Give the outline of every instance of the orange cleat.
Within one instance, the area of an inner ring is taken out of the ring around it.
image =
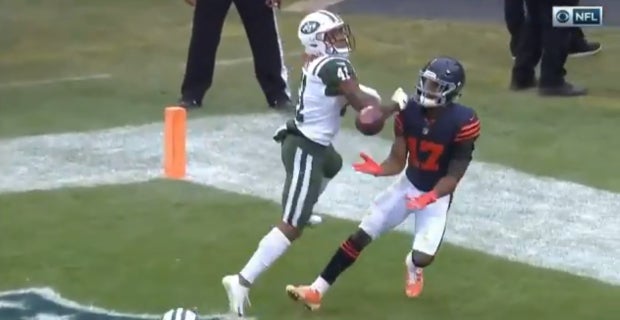
[[[315,289],[309,286],[300,286],[286,285],[286,291],[289,297],[294,300],[303,303],[305,307],[312,311],[319,310],[321,303],[321,293]]]
[[[405,293],[407,297],[412,298],[416,298],[422,294],[424,282],[423,275],[423,268],[416,268],[415,273],[416,275],[414,279],[409,276],[409,272],[406,272],[406,278]]]

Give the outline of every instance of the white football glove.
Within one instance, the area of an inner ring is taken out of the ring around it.
[[[378,92],[374,89],[370,87],[364,86],[366,85],[359,84],[360,89],[365,93],[376,98],[380,103],[382,101],[381,97]]]
[[[391,98],[392,101],[398,104],[401,110],[404,110],[406,106],[409,99],[408,95],[407,95],[403,89],[399,87],[399,88],[396,89]]]

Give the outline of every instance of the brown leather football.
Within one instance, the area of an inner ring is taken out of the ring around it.
[[[382,118],[383,114],[379,106],[370,105],[360,111],[356,118],[355,124],[358,131],[365,135],[370,136],[378,134],[382,130],[384,126],[384,122]]]

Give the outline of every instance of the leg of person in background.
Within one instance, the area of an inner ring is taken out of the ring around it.
[[[571,57],[580,57],[592,55],[598,53],[601,49],[601,44],[598,42],[588,42],[585,38],[582,28],[575,27],[577,28],[571,28],[571,38],[569,43],[568,56]],[[573,0],[571,5],[575,6],[579,5],[580,0]]]
[[[593,55],[601,51],[602,45],[598,42],[590,42],[585,39],[585,36],[581,28],[571,28],[571,39],[569,43],[569,50],[568,57],[581,57]]]
[[[196,108],[202,106],[202,101],[207,90],[211,87],[215,63],[216,53],[220,40],[224,21],[233,0],[209,0],[211,1],[198,0],[195,5],[191,38],[188,53],[184,78],[181,88],[181,98],[178,105],[187,108]]]
[[[276,110],[294,112],[294,107],[291,101],[290,92],[288,86],[288,73],[284,61],[284,57],[281,39],[279,33],[276,16],[276,9],[268,6],[261,0],[233,0],[238,10],[248,37],[254,60],[254,66],[257,79],[265,96],[268,105]]]
[[[525,15],[524,0],[504,0],[504,17],[507,28],[510,34],[510,40],[509,45],[511,54],[513,58],[515,57],[517,52],[517,48],[522,30],[524,26],[525,20]]]
[[[587,89],[575,86],[565,81],[566,70],[564,68],[568,54],[569,46],[573,30],[569,28],[557,28],[552,26],[552,6],[575,6],[579,1],[571,0],[539,0],[543,6],[542,10],[543,38],[543,52],[541,62],[539,93],[545,96],[575,96],[587,94]]]
[[[525,0],[527,13],[528,12],[517,47],[517,51],[512,70],[512,74],[510,88],[517,91],[532,88],[537,85],[535,74],[535,68],[540,60],[542,52],[542,38],[541,34],[543,29],[541,16],[542,6],[541,1],[548,1],[546,0]]]

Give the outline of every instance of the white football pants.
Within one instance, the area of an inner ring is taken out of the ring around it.
[[[447,214],[450,205],[451,195],[445,196],[421,210],[417,211],[411,211],[406,207],[407,195],[416,196],[424,193],[416,188],[403,174],[397,181],[377,196],[370,208],[370,212],[361,222],[359,227],[374,239],[376,239],[384,233],[393,229],[405,221],[410,214],[413,214],[415,219],[414,236],[412,247],[414,251],[418,251],[433,256],[438,250],[443,238],[446,226]]]

